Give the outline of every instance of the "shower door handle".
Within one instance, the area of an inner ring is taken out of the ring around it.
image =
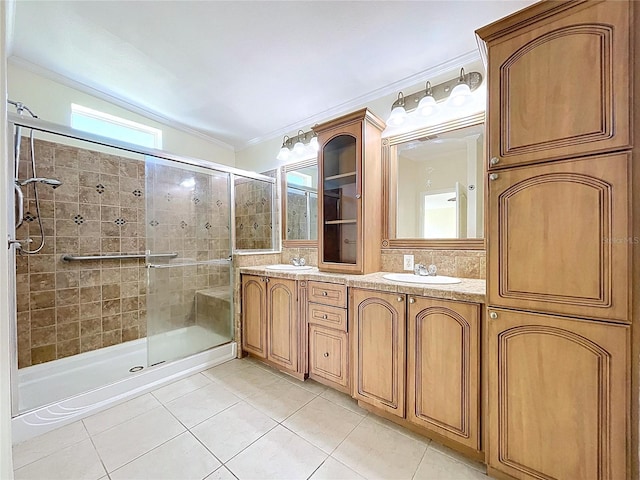
[[[17,229],[21,226],[23,222],[24,212],[24,204],[23,206],[24,196],[20,186],[16,182],[14,185],[17,207],[18,205],[18,217],[15,223],[15,229]]]

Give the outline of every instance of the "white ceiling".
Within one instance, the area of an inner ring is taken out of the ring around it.
[[[383,95],[423,80],[424,72],[476,50],[475,29],[531,4],[533,0],[401,1],[32,1],[18,0],[16,6],[10,55],[113,97],[132,106],[240,148],[309,125],[355,103]]]

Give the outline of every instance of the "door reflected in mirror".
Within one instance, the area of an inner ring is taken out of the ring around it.
[[[284,240],[316,241],[318,237],[317,232],[318,223],[317,216],[317,193],[318,171],[316,159],[283,167],[283,191],[285,192],[283,209],[285,213]]]
[[[395,169],[395,175],[391,175],[391,179],[395,178],[397,184],[391,190],[396,192],[395,212],[395,235],[390,238],[403,239],[459,239],[483,237],[483,158],[484,124],[475,124],[464,128],[427,135],[392,145],[390,149],[391,166]]]

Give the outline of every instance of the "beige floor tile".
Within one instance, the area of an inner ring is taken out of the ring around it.
[[[277,425],[275,421],[250,405],[244,402],[240,402],[228,409],[210,418],[192,429],[192,433],[211,451],[223,462],[226,462]]]
[[[215,379],[218,384],[222,385],[236,395],[243,399],[252,395],[261,394],[263,387],[282,380],[279,377],[270,373],[265,370],[249,364],[248,367],[223,378]]]
[[[96,452],[90,439],[86,439],[78,443],[69,446],[16,470],[14,479],[19,480],[40,480],[44,479],[51,480],[96,480],[104,476],[106,472]]]
[[[187,377],[153,391],[152,394],[161,402],[165,404],[181,396],[201,388],[210,384],[211,380],[206,377],[203,374],[200,373]]]
[[[157,399],[152,394],[145,394],[109,409],[86,418],[83,421],[87,430],[90,435],[94,435],[137,416],[143,414],[160,405]]]
[[[329,388],[322,384],[311,379],[309,379],[302,381],[292,377],[286,379],[295,385],[305,389],[313,393],[318,395],[323,393]]]
[[[382,417],[372,414],[368,415],[369,419],[387,427],[397,432],[410,438],[429,443],[432,441],[429,438],[414,432],[406,428]]]
[[[366,417],[333,453],[332,456],[364,477],[371,479],[388,479],[392,478],[396,480],[411,479],[417,468],[427,447],[428,442],[410,438]]]
[[[352,411],[361,415],[365,416],[369,413],[366,410],[358,406],[357,401],[347,394],[338,391],[330,388],[328,388],[320,395],[324,398],[328,400]]]
[[[14,470],[49,455],[57,451],[88,438],[89,436],[82,422],[79,421],[57,429],[16,445],[13,448],[13,462]]]
[[[226,467],[222,466],[210,475],[203,480],[236,480],[236,478]]]
[[[284,380],[280,380],[272,384],[267,385],[261,389],[261,392],[247,398],[246,401],[278,422],[282,421],[312,400],[316,395],[289,382]]]
[[[209,385],[182,396],[166,404],[166,408],[181,422],[186,426],[190,428],[240,401],[239,398],[220,385],[213,383]]]
[[[462,454],[434,441],[429,443],[429,449],[435,450],[442,454],[452,458],[457,461],[477,470],[481,473],[486,474],[486,465],[478,461],[473,460],[468,458]]]
[[[325,453],[283,427],[278,425],[272,430],[232,459],[226,466],[239,480],[252,479],[307,479],[327,457]]]
[[[414,480],[489,480],[489,477],[477,470],[448,456],[444,455],[433,448],[428,448],[414,476]]]
[[[202,374],[211,379],[215,381],[215,380],[223,378],[227,376],[236,374],[239,371],[248,367],[252,364],[246,361],[237,359],[234,359],[229,361],[211,368],[202,372]]]
[[[92,437],[97,450],[108,471],[111,472],[185,431],[185,427],[179,422],[163,407],[157,407],[149,412],[134,418]]]
[[[191,433],[185,432],[151,451],[127,464],[110,474],[111,480],[147,479],[152,480],[200,480],[218,468],[221,464]]]
[[[310,480],[365,480],[364,478],[343,464],[331,457],[328,457],[325,461],[310,478]]]
[[[330,454],[364,418],[364,417],[329,401],[321,397],[317,397],[286,420],[283,425],[321,449]]]

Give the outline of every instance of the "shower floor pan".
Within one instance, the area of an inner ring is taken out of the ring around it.
[[[229,338],[195,325],[150,337],[153,359],[187,357],[182,359],[147,368],[147,339],[145,338],[21,369],[18,373],[19,410],[23,413],[14,418],[14,443],[44,432],[109,407],[162,385],[235,357],[235,345]],[[225,342],[228,344],[189,356],[190,352],[204,350],[211,345],[219,345]],[[16,431],[16,423],[29,428],[20,428]]]

